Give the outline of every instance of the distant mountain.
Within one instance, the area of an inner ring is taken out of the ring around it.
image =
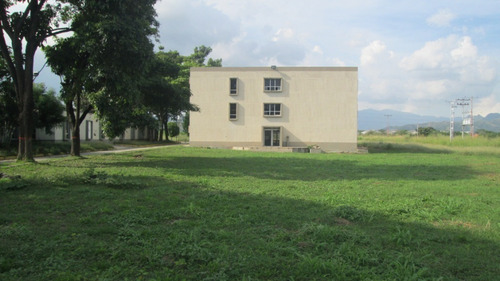
[[[424,127],[432,127],[438,130],[449,130],[449,117],[445,117],[425,116],[391,110],[378,110],[368,109],[358,111],[358,130],[375,130],[386,129],[389,122],[390,130],[415,130],[417,126]],[[474,124],[475,130],[484,129],[489,131],[500,132],[500,113],[491,113],[485,117],[479,116],[481,115],[474,116]],[[461,131],[461,118],[455,118],[455,131]],[[387,115],[391,115],[388,118]]]
[[[450,119],[446,117],[425,116],[409,113],[401,112],[393,110],[379,110],[367,109],[358,111],[358,130],[372,130],[387,129],[388,122],[391,128],[403,126],[407,125],[411,125],[414,127],[411,129],[416,129],[417,124],[427,127],[428,123],[448,121]],[[388,117],[385,115],[391,115]]]

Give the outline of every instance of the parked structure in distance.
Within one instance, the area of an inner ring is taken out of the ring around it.
[[[191,146],[232,147],[307,147],[316,146],[327,152],[357,152],[357,121],[358,71],[357,67],[197,67],[191,68],[190,83],[192,95],[190,102],[200,107],[200,112],[190,112],[190,142]]]

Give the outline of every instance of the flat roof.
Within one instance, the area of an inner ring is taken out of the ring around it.
[[[357,71],[359,67],[302,67],[304,66],[296,67],[282,67],[278,66],[274,67],[268,66],[270,67],[192,67],[190,71],[210,72],[227,71],[286,71]]]

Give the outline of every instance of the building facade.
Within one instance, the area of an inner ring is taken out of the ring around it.
[[[192,95],[190,102],[200,107],[200,112],[190,112],[190,145],[195,146],[236,147],[298,147],[319,146],[323,151],[334,152],[357,152],[357,115],[358,75],[357,67],[273,67],[233,67],[191,68],[190,84]]]
[[[102,129],[99,121],[93,113],[88,113],[80,126],[80,141],[102,141],[107,139]],[[36,129],[36,140],[45,141],[71,141],[71,127],[68,120],[53,128],[52,129],[52,134],[47,134],[44,129]],[[123,140],[148,140],[152,138],[150,135],[156,133],[147,128],[127,128],[123,134],[116,139]]]

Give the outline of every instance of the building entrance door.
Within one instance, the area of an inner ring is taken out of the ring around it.
[[[264,146],[280,146],[280,128],[264,128]]]

